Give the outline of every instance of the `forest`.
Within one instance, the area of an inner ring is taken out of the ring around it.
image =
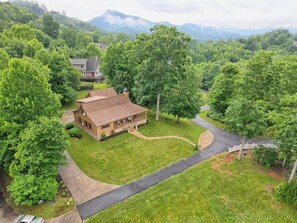
[[[180,118],[193,118],[198,114],[203,103],[201,89],[209,90],[210,117],[225,123],[226,129],[243,136],[243,141],[248,137],[268,134],[280,148],[280,156],[289,164],[296,161],[290,179],[295,175],[297,164],[297,54],[297,36],[284,29],[279,29],[268,33],[235,40],[199,42],[172,27],[161,25],[155,26],[149,34],[140,34],[135,37],[122,33],[114,34],[96,28],[89,24],[66,16],[65,12],[49,12],[46,7],[33,2],[13,1],[0,4],[0,164],[13,179],[8,188],[17,204],[30,205],[36,204],[40,200],[51,200],[56,195],[58,167],[66,161],[63,152],[68,145],[68,140],[58,119],[61,115],[60,109],[62,105],[76,99],[80,74],[70,63],[70,58],[99,58],[101,62],[101,69],[107,83],[119,93],[125,88],[129,89],[132,101],[156,111],[156,120],[160,110],[176,117],[178,122]],[[109,45],[105,52],[94,43],[105,43]]]

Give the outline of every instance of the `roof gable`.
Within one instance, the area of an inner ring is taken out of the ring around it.
[[[91,101],[86,103],[81,103],[81,105],[84,110],[87,114],[92,112],[102,110],[108,108],[125,104],[131,102],[129,98],[127,96],[123,95],[117,95],[115,96],[98,100]]]
[[[117,96],[117,94],[115,90],[113,89],[115,88],[105,88],[107,89],[103,89],[91,91],[88,93],[87,97],[99,96],[104,97],[108,97]]]

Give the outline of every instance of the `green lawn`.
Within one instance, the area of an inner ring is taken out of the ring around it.
[[[203,111],[199,113],[199,116],[206,121],[216,126],[217,127],[224,129],[224,124],[218,121],[216,121],[208,117],[207,117],[206,113],[207,115],[208,110],[204,111]]]
[[[181,119],[179,124],[176,122],[176,118],[172,116],[165,114],[162,113],[158,121],[155,120],[155,112],[149,111],[148,114],[149,125],[144,126],[139,129],[140,132],[146,136],[162,136],[169,135],[178,136],[186,138],[196,144],[201,133],[202,133],[206,130],[205,129],[201,127],[187,119]]]
[[[76,100],[72,101],[73,102],[66,103],[68,104],[63,105],[61,109],[64,110],[71,110],[76,109],[77,105],[76,101],[77,100],[85,98],[88,93],[90,90],[82,90],[77,92],[78,94]],[[91,90],[94,90],[100,89],[107,88],[107,84],[101,83],[93,83],[94,85],[94,89]],[[87,82],[83,82],[81,83],[85,83]]]
[[[168,165],[193,154],[198,151],[194,147],[183,141],[176,139],[165,139],[148,141],[140,139],[130,134],[126,133],[107,140],[102,142],[96,140],[84,133],[82,139],[71,139],[71,146],[68,151],[79,167],[89,176],[95,179],[106,183],[119,184],[124,184],[154,172]],[[139,128],[141,132],[162,135],[169,135],[173,134],[179,136],[185,136],[194,142],[205,129],[193,124],[189,121],[183,120],[181,124],[176,125],[175,121],[165,121],[164,116],[163,115],[159,123],[150,121],[148,126],[143,126]],[[183,131],[187,128],[190,129],[188,134],[184,135]],[[155,126],[156,130],[152,130]]]
[[[126,200],[88,219],[87,223],[139,222],[143,223],[148,222],[210,222],[232,222],[237,223],[248,222],[252,223],[256,222],[263,223],[297,222],[297,213],[295,209],[284,203],[278,201],[274,198],[273,191],[274,186],[283,181],[282,179],[276,179],[270,176],[267,169],[255,163],[251,157],[246,157],[241,161],[237,161],[236,154],[228,156],[224,153],[204,162],[149,189]]]

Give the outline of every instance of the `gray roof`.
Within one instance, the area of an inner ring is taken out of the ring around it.
[[[74,58],[76,59],[70,59],[71,64],[76,65],[82,64],[86,64],[86,63],[88,59],[78,59]]]
[[[70,59],[72,65],[77,65],[84,64],[86,67],[86,72],[95,72],[98,68],[99,64],[99,60],[97,59],[80,59],[74,58],[76,59]]]
[[[86,71],[89,72],[93,72],[97,70],[99,65],[99,60],[93,59],[89,59],[87,60]]]

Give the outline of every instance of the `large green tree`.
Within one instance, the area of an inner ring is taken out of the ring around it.
[[[238,98],[232,101],[226,111],[225,116],[225,128],[233,132],[242,136],[242,141],[240,150],[238,156],[239,161],[242,157],[244,144],[247,137],[250,138],[262,134],[266,127],[266,116],[258,103],[254,101],[248,100],[239,95]]]
[[[158,120],[159,116],[160,95],[167,91],[177,84],[185,70],[185,65],[189,62],[188,53],[188,45],[190,42],[190,37],[181,32],[178,32],[176,28],[163,25],[157,25],[151,29],[151,34],[144,34],[137,36],[135,54],[139,64],[138,74],[136,77],[136,84],[134,90],[137,102],[143,105],[150,107],[154,106],[157,101],[156,120]]]
[[[131,91],[134,87],[136,69],[137,65],[133,57],[133,50],[134,46],[132,42],[125,43],[120,42],[114,45],[110,45],[107,49],[102,59],[100,66],[103,73],[106,79],[108,84],[114,87],[117,92],[122,92],[125,87],[131,92],[130,96],[134,99],[134,95]]]
[[[273,134],[272,135],[274,141],[278,146],[281,152],[281,156],[285,159],[289,156],[294,160],[294,164],[289,180],[291,182],[296,174],[297,166],[297,139],[296,135],[297,131],[297,93],[293,94],[295,95],[290,96],[286,96],[281,100],[279,105],[279,109],[275,111],[270,113],[270,118],[273,124],[271,128]]]
[[[235,80],[239,73],[239,69],[238,66],[231,63],[228,64],[227,64],[221,69],[221,73],[217,76],[216,75],[214,83],[210,91],[209,98],[209,102],[211,109],[214,114],[218,119],[222,120],[228,107],[230,102],[232,99],[236,87],[236,83]]]
[[[168,92],[164,92],[164,102],[163,109],[164,111],[177,117],[177,122],[179,122],[181,117],[190,119],[195,117],[199,113],[201,105],[201,90],[200,92],[201,81],[202,77],[197,74],[197,71],[194,66],[189,64],[186,68],[184,72],[183,77],[178,80],[178,81]]]
[[[0,121],[1,125],[0,132],[1,137],[0,140],[1,159],[0,161],[5,167],[6,170],[13,159],[13,156],[16,150],[16,147],[19,142],[19,134],[22,129],[26,127],[29,122],[36,120],[41,116],[50,117],[55,117],[59,115],[60,102],[56,94],[53,93],[48,82],[49,78],[49,69],[45,67],[39,62],[29,58],[17,59],[12,58],[10,61],[7,68],[1,73],[0,90]]]
[[[55,39],[58,38],[59,34],[59,23],[58,23],[54,21],[52,16],[48,14],[47,14],[42,18],[43,22],[43,32],[49,36]]]
[[[56,117],[51,119],[44,117],[40,117],[39,119],[29,124],[28,127],[23,130],[21,134],[21,143],[18,144],[17,151],[14,156],[15,158],[10,168],[10,175],[14,178],[8,188],[17,204],[29,205],[36,204],[38,201],[43,200],[47,201],[51,200],[55,197],[57,190],[57,185],[56,178],[58,174],[58,167],[65,163],[64,151],[68,146],[63,126]]]

